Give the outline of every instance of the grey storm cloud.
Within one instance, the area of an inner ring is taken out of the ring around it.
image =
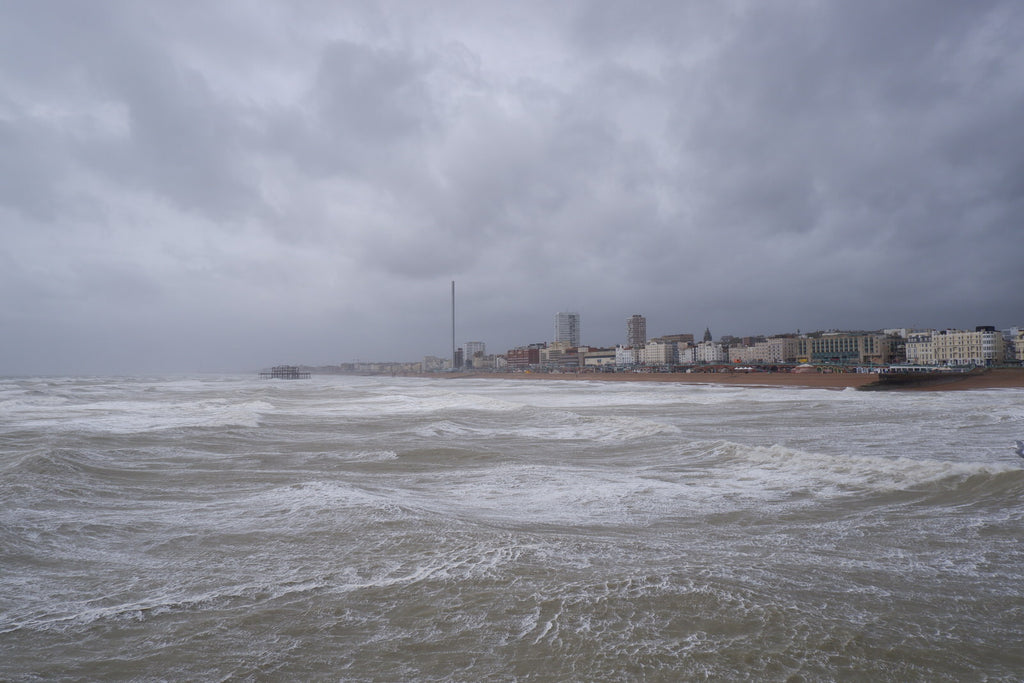
[[[157,1],[90,4],[58,1],[0,3],[0,319],[3,374],[246,369],[287,361],[317,363],[362,359],[413,359],[447,350],[447,283],[459,281],[460,336],[485,340],[492,351],[549,338],[553,312],[567,308],[582,312],[585,343],[622,343],[628,315],[646,313],[651,332],[769,333],[829,327],[1018,325],[1024,323],[1024,232],[1019,228],[1024,190],[1024,10],[1017,2],[796,3],[582,2],[558,3],[224,3],[186,7]]]

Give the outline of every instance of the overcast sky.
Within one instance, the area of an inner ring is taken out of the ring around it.
[[[0,374],[128,373],[256,370],[274,364],[417,359],[450,355],[450,281],[458,282],[457,341],[483,340],[490,352],[552,338],[555,312],[578,311],[586,345],[625,344],[627,317],[644,313],[650,336],[682,332],[745,335],[836,328],[1024,326],[1024,2],[907,1],[507,2],[206,2],[1,0],[0,22]]]

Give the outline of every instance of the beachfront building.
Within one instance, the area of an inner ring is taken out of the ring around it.
[[[795,362],[798,352],[798,343],[796,339],[791,337],[774,337],[758,341],[748,346],[730,346],[729,351],[729,357],[736,363],[761,364],[778,364]]]
[[[616,365],[616,349],[611,348],[605,349],[592,349],[581,353],[583,367],[601,369],[610,368]]]
[[[678,345],[673,342],[657,342],[653,340],[646,344],[640,352],[641,360],[641,364],[648,366],[665,366],[675,364],[677,360]]]
[[[695,362],[713,364],[728,362],[728,349],[721,343],[710,341],[702,341],[694,346],[694,358]]]
[[[864,334],[836,332],[826,332],[797,338],[797,358],[803,362],[837,364],[885,364],[889,362],[891,351],[891,340],[887,335],[875,333]]]
[[[1014,360],[1019,363],[1024,363],[1024,329],[1015,327],[1010,329],[1008,335],[1009,341],[1006,345],[1006,358]]]
[[[639,364],[639,355],[640,349],[630,346],[620,346],[615,347],[615,366],[621,368],[631,368]]]
[[[953,329],[939,331],[932,334],[932,351],[934,355],[935,363],[943,365],[972,365],[989,366],[1002,363],[1005,359],[1005,346],[1002,334],[990,326],[979,326],[973,332]]]
[[[540,350],[540,363],[543,368],[554,370],[574,370],[579,368],[580,362],[579,347],[571,345],[565,341],[557,341],[547,345],[545,348]]]
[[[755,345],[749,346],[730,346],[729,351],[729,357],[732,363],[742,363],[746,364],[763,362]]]
[[[696,363],[696,347],[693,345],[687,345],[679,344],[677,353],[678,355],[678,361],[680,365],[692,365]]]
[[[906,362],[911,365],[935,365],[936,361],[932,341],[932,337],[934,333],[931,329],[923,331],[915,331],[907,333],[905,348],[905,354]]]
[[[580,317],[579,313],[571,312],[560,312],[555,314],[554,333],[554,343],[564,342],[570,347],[578,347],[580,344]]]
[[[544,343],[535,343],[526,346],[522,346],[511,349],[506,352],[505,359],[507,369],[511,371],[522,371],[540,366],[540,351],[547,345]]]
[[[638,314],[633,314],[627,321],[627,345],[636,348],[643,347],[646,343],[646,318]]]
[[[768,355],[767,361],[771,363],[792,363],[796,361],[798,350],[798,340],[790,336],[788,337],[774,337],[766,340]]]

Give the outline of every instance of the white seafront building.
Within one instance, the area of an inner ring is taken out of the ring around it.
[[[952,329],[940,330],[927,330],[910,332],[907,336],[905,354],[907,363],[919,365],[968,366],[990,366],[1003,363],[1007,358],[1007,347],[1003,334],[990,326],[979,326],[973,331]]]
[[[906,363],[913,365],[935,365],[936,363],[932,340],[933,330],[931,330],[909,332],[906,338],[905,353]]]
[[[1005,360],[1005,347],[1002,334],[991,327],[979,326],[975,331],[953,330],[944,330],[932,334],[932,347],[936,363],[944,365],[975,365],[988,366],[1001,363]]]
[[[662,342],[650,341],[640,350],[641,364],[648,366],[659,366],[675,364],[678,360],[678,344],[673,342]]]
[[[640,349],[630,346],[616,346],[615,351],[615,357],[614,362],[616,367],[623,368],[630,368],[636,366],[640,363],[639,355]]]
[[[694,358],[697,363],[723,363],[728,362],[728,350],[723,344],[711,341],[702,341],[695,346]]]

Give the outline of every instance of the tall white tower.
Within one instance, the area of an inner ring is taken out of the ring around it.
[[[554,342],[566,342],[572,347],[578,347],[580,344],[580,317],[579,313],[571,312],[558,312],[555,316]]]
[[[458,360],[456,351],[455,316],[455,282],[454,279],[451,283],[451,323],[452,361],[452,369],[455,370],[458,366]]]

